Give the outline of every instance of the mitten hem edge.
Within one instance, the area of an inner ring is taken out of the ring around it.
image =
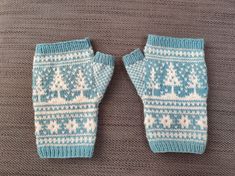
[[[180,38],[176,37],[162,36],[157,35],[149,34],[147,40],[147,45],[158,46],[163,47],[178,48],[195,49],[204,49],[204,39],[200,38],[201,39],[193,38]]]
[[[90,158],[93,156],[94,146],[41,146],[37,148],[37,151],[40,158]]]
[[[193,142],[185,141],[166,141],[162,140],[164,141],[153,141],[149,142],[150,147],[152,152],[155,153],[165,153],[169,152],[182,153],[186,153],[203,154],[205,151],[206,147],[206,143]]]
[[[91,42],[89,38],[83,38],[85,39],[81,39],[66,41],[51,43],[45,43],[37,44],[36,46],[35,53],[36,55],[51,54],[61,53],[66,52],[79,50],[92,48],[91,47]]]

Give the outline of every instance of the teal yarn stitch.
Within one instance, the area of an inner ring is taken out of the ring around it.
[[[35,126],[35,130],[37,149],[40,158],[72,158],[76,157],[85,158],[91,158],[93,154],[97,131],[98,111],[98,106],[111,79],[114,67],[114,57],[110,55],[98,52],[94,56],[90,40],[86,38],[82,39],[62,42],[36,45],[33,67],[32,87],[33,91],[32,97],[34,110]]]
[[[143,102],[145,119],[144,122],[147,140],[151,149],[154,153],[176,152],[201,154],[205,151],[207,140],[207,97],[208,93],[207,72],[204,55],[204,39],[179,38],[153,35],[149,35],[147,41],[144,51],[144,56],[139,49],[137,49],[123,57],[123,61],[130,78]]]

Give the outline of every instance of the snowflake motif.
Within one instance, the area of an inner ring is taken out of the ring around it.
[[[207,119],[205,118],[200,117],[199,121],[198,119],[197,121],[197,125],[199,125],[201,129],[207,128]]]
[[[79,125],[77,124],[75,119],[71,120],[69,120],[69,122],[64,125],[67,127],[65,128],[69,130],[69,133],[76,132],[76,128],[77,129]]]
[[[39,133],[39,132],[42,128],[40,123],[39,122],[35,122],[35,131],[38,135]]]
[[[94,120],[92,119],[88,119],[86,123],[84,124],[84,128],[85,127],[87,131],[90,131],[94,132],[96,128],[96,124]]]
[[[188,118],[188,116],[182,116],[180,120],[179,119],[179,124],[180,124],[182,128],[188,128],[191,122],[190,121]]]
[[[155,119],[150,115],[146,115],[144,122],[144,123],[146,127],[147,128],[152,127],[153,123],[154,125]]]
[[[170,117],[169,115],[163,115],[162,120],[161,118],[161,123],[164,127],[165,128],[170,128],[171,125],[173,121]]]
[[[60,127],[60,125],[58,125],[56,121],[52,120],[54,121],[50,121],[50,125],[49,123],[47,127],[51,132],[52,133],[57,133]]]

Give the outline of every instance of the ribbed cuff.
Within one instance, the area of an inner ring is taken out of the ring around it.
[[[175,48],[195,49],[204,49],[204,39],[200,39],[186,38],[180,38],[164,36],[154,35],[150,34],[148,35],[147,44],[154,46],[166,47]]]
[[[52,54],[65,52],[72,51],[80,50],[85,49],[89,49],[91,47],[91,43],[89,38],[84,38],[86,39],[81,39],[68,41],[52,43],[46,43],[38,44],[36,45],[36,49],[35,53],[38,54]]]
[[[93,156],[94,146],[43,146],[37,148],[38,156],[39,154],[40,158],[90,158]]]
[[[144,56],[140,49],[135,49],[135,50],[128,54],[124,56],[123,57],[123,61],[125,66],[131,65],[135,63],[140,60],[143,60],[144,58]]]
[[[153,153],[159,153],[174,152],[179,153],[189,153],[202,154],[204,153],[206,148],[206,144],[202,143],[195,142],[183,141],[153,141],[149,142],[150,147]]]
[[[111,55],[102,53],[100,52],[96,52],[95,57],[94,55],[93,61],[97,63],[101,63],[107,65],[114,66],[115,62],[115,58]]]

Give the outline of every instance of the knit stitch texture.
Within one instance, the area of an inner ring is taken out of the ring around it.
[[[192,153],[202,154],[205,150],[207,141],[207,96],[208,92],[207,71],[204,56],[204,39],[177,38],[153,35],[149,35],[147,41],[144,51],[145,57],[139,49],[138,49],[124,56],[123,60],[128,73],[139,95],[143,101],[145,118],[144,122],[145,126],[146,134],[151,150],[155,153],[173,152]]]
[[[84,39],[62,42],[47,44],[38,44],[36,48],[33,66],[33,77],[32,81],[33,95],[32,96],[35,114],[35,130],[37,149],[38,153],[41,158],[64,158],[81,157],[88,158],[92,157],[96,138],[97,124],[98,106],[101,100],[113,73],[114,65],[114,58],[110,55],[105,54],[98,52],[94,55],[90,41],[88,38]]]

